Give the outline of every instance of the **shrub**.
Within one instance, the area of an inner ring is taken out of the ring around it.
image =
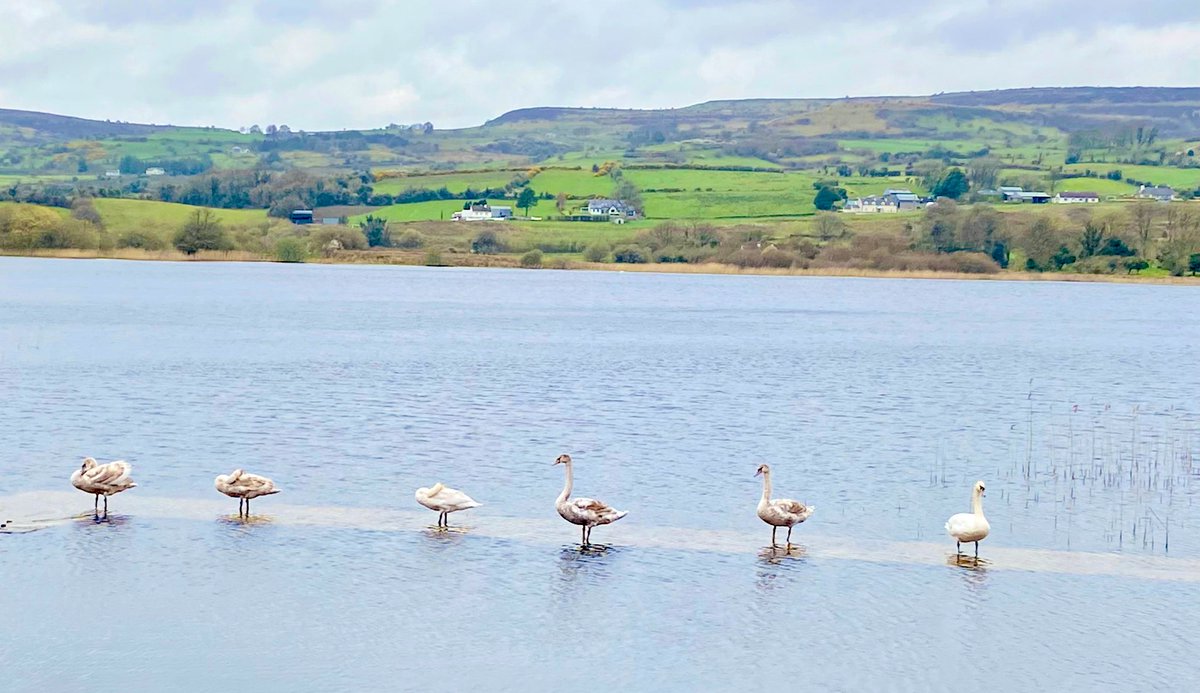
[[[324,249],[329,247],[331,241],[336,240],[343,250],[363,250],[369,248],[366,236],[361,229],[345,226],[323,226],[311,232],[309,238],[312,248]]]
[[[368,214],[363,220],[359,222],[359,226],[367,241],[368,247],[387,247],[391,245],[391,240],[387,220],[381,217],[376,217],[372,215]]]
[[[519,261],[522,268],[541,268],[543,261],[543,255],[541,251],[537,249],[533,249],[523,254]]]
[[[425,255],[424,264],[427,266],[445,266],[445,263],[440,252],[430,248]]]
[[[208,208],[201,208],[193,212],[185,223],[175,235],[174,244],[177,249],[189,255],[193,255],[202,250],[228,250],[231,246],[219,220]]]
[[[277,262],[292,263],[302,263],[306,261],[308,257],[308,250],[307,243],[302,239],[295,237],[284,237],[277,240],[275,246],[275,258]]]
[[[417,231],[409,229],[400,234],[397,238],[393,240],[393,246],[398,248],[407,249],[418,249],[424,246],[425,240],[423,236]]]
[[[639,264],[648,262],[648,257],[646,251],[641,247],[634,245],[626,245],[618,248],[613,251],[613,260],[617,263],[626,263]]]
[[[1103,256],[1108,256],[1129,257],[1134,255],[1135,251],[1127,246],[1124,240],[1118,237],[1110,237],[1104,243],[1096,254]]]
[[[583,253],[583,259],[589,261],[589,263],[604,263],[608,258],[608,252],[611,249],[604,243],[595,243],[595,245],[589,246]]]
[[[1135,257],[1131,257],[1121,262],[1122,267],[1126,269],[1128,273],[1135,273],[1145,269],[1149,268],[1149,262],[1144,259]]]
[[[147,250],[162,250],[166,248],[167,242],[158,234],[140,229],[138,230],[126,231],[117,238],[117,247],[126,248],[139,248]]]
[[[770,246],[761,253],[762,262],[762,266],[776,268],[789,268],[796,264],[796,257],[791,253],[773,246]]]
[[[71,214],[73,218],[91,223],[98,227],[103,226],[101,217],[90,198],[82,197],[77,197],[72,201],[71,208]]]
[[[481,254],[497,254],[505,249],[504,245],[500,240],[495,231],[488,229],[484,229],[477,234],[471,244],[471,252]]]

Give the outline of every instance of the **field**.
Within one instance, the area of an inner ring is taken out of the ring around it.
[[[1113,170],[1119,170],[1125,178],[1142,181],[1149,184],[1170,186],[1178,191],[1200,189],[1200,168],[1178,168],[1163,166],[1155,166],[1097,163],[1068,165],[1064,169],[1068,171],[1079,172],[1089,170],[1103,174]]]
[[[372,187],[376,192],[393,195],[410,188],[438,189],[444,187],[455,193],[463,193],[466,189],[481,190],[488,188],[502,188],[512,180],[519,173],[511,171],[490,171],[477,173],[457,173],[451,172],[439,174],[415,175],[396,178],[388,178],[375,182]]]
[[[117,233],[128,230],[172,231],[180,227],[198,208],[187,205],[154,201],[126,199],[95,199],[94,204],[106,228]],[[217,209],[212,212],[226,225],[249,225],[266,222],[268,218],[265,210],[231,210]]]

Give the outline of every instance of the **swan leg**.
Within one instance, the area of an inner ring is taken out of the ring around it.
[[[94,515],[98,517],[99,515],[99,504],[100,494],[94,494]]]
[[[958,540],[956,540],[956,555],[961,555],[961,542]]]
[[[586,525],[581,525],[581,548],[587,548],[587,529]]]
[[[106,494],[104,497],[104,517],[106,517],[107,519],[108,513],[108,503],[107,499],[108,497]]]
[[[787,549],[790,553],[792,546],[790,540],[791,535],[793,527],[789,526],[786,540],[787,544]]]
[[[444,528],[448,528],[448,516],[446,512],[442,512],[439,518],[439,522],[440,526]]]
[[[772,529],[772,537],[771,544],[772,548],[775,548],[777,544],[776,541],[776,537],[777,527],[773,526]]]
[[[975,543],[975,558],[978,559],[979,543],[977,540]]]

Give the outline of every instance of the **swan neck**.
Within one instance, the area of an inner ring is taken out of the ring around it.
[[[569,498],[573,485],[573,473],[572,464],[568,462],[564,464],[566,470],[565,473],[565,484],[563,490],[557,499],[559,503],[565,502]]]
[[[763,472],[763,492],[762,499],[769,502],[771,496],[772,488],[770,475],[770,471]]]
[[[972,505],[972,509],[974,514],[978,516],[983,516],[982,501],[982,494],[978,491],[973,492]]]

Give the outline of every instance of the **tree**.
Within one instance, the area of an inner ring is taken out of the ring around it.
[[[952,252],[959,247],[957,236],[960,216],[958,206],[952,201],[943,199],[936,204],[927,207],[921,225],[921,231],[923,236],[920,240],[921,245],[925,246],[937,252]]]
[[[847,227],[846,223],[839,214],[832,212],[819,212],[816,216],[813,226],[819,238],[823,241],[829,241],[835,238],[838,238],[845,234]]]
[[[969,183],[967,177],[958,167],[949,170],[934,187],[932,191],[935,196],[953,199],[957,199],[969,190]]]
[[[994,246],[1004,238],[1004,220],[1001,214],[989,206],[975,206],[971,207],[959,225],[956,240],[957,249],[981,252],[992,254]]]
[[[821,187],[816,194],[813,203],[817,210],[828,211],[834,210],[836,206],[842,199],[838,193],[829,187]]]
[[[625,178],[621,177],[617,181],[614,187],[614,199],[624,202],[627,206],[631,207],[640,215],[644,216],[644,205],[640,190],[637,186]]]
[[[559,192],[555,199],[556,210],[561,214],[565,213],[567,202],[567,197],[565,193]]]
[[[388,228],[388,223],[386,219],[368,214],[363,220],[359,222],[359,226],[366,238],[369,247],[387,247],[391,245],[390,234]]]
[[[265,130],[265,134],[269,137],[275,136],[277,134],[278,130],[277,126],[273,124],[269,124]]]
[[[1195,276],[1200,272],[1200,253],[1194,253],[1189,258],[1189,270],[1192,275]]]
[[[1139,249],[1143,255],[1148,255],[1148,248],[1154,223],[1158,215],[1156,205],[1158,203],[1148,200],[1142,200],[1133,205],[1130,212],[1130,218],[1134,231],[1139,242]]]
[[[261,135],[262,131],[258,124],[254,124],[249,128],[249,133],[253,135]]]
[[[1093,220],[1089,220],[1085,222],[1083,230],[1080,236],[1081,257],[1085,258],[1097,255],[1101,249],[1104,238],[1105,230],[1102,224]]]
[[[521,191],[517,199],[516,205],[517,207],[525,210],[526,215],[528,217],[529,209],[537,203],[537,194],[531,187],[524,187]]]
[[[967,177],[976,190],[995,188],[1002,165],[998,159],[991,157],[980,157],[971,160],[967,165]]]
[[[1027,256],[1026,268],[1031,270],[1044,271],[1050,268],[1053,264],[1053,258],[1062,246],[1058,237],[1058,230],[1051,218],[1042,215],[1027,229],[1023,245]]]
[[[193,255],[202,250],[227,250],[231,247],[220,221],[210,209],[202,208],[196,210],[189,215],[188,219],[175,235],[174,244],[177,249],[188,255]]]

